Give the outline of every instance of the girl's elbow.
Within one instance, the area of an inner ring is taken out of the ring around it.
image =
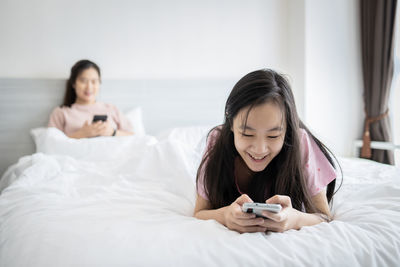
[[[193,216],[194,217],[198,219],[203,219],[201,216],[201,211],[203,210],[195,210]]]

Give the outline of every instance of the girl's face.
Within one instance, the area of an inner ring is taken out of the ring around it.
[[[278,155],[282,148],[286,131],[283,114],[278,104],[272,102],[268,102],[255,107],[249,112],[247,120],[247,125],[244,125],[248,108],[244,108],[240,110],[234,119],[232,130],[234,134],[234,142],[236,149],[250,170],[254,172],[259,172],[264,170],[276,155]]]
[[[91,104],[95,103],[97,95],[99,90],[100,82],[100,78],[98,72],[93,68],[90,68],[83,70],[77,78],[73,86],[75,89],[77,97],[76,103],[81,104]]]

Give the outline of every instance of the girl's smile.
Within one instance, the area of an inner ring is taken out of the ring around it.
[[[258,163],[262,162],[266,159],[268,155],[262,156],[255,156],[248,152],[247,153],[253,161],[257,162]]]

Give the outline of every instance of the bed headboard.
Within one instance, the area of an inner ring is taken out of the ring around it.
[[[105,102],[112,103],[124,112],[134,107],[141,106],[143,113],[143,121],[148,134],[155,135],[163,130],[174,127],[200,125],[215,125],[222,123],[224,105],[227,97],[234,84],[233,80],[104,80],[101,86],[99,100]],[[0,79],[0,175],[2,175],[8,166],[15,163],[22,156],[31,154],[35,152],[35,146],[29,132],[33,128],[46,126],[50,113],[54,107],[61,104],[64,93],[65,80],[61,79]]]

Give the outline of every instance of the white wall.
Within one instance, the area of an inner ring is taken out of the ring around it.
[[[204,0],[200,1],[168,0],[129,1],[119,0],[54,1],[48,0],[1,0],[0,5],[0,78],[66,78],[73,63],[82,58],[92,59],[101,66],[104,79],[223,79],[234,82],[250,71],[265,67],[270,67],[287,74],[291,81],[300,116],[338,155],[351,155],[352,141],[360,136],[362,120],[361,91],[361,67],[359,49],[357,0],[249,0]]]
[[[288,72],[289,80],[293,89],[293,92],[295,97],[297,109],[300,117],[304,119],[305,117],[305,79],[306,61],[305,40],[306,36],[305,34],[306,30],[305,19],[305,0],[298,0],[294,1],[289,1],[287,12],[288,24],[288,29],[287,33],[288,37]]]
[[[286,1],[275,0],[271,1],[257,0],[246,1],[238,0],[226,0],[220,1],[208,0],[196,1],[174,0],[144,0],[140,1],[120,0],[53,1],[49,0],[1,0],[0,5],[0,31],[1,35],[0,50],[0,77],[45,77],[64,78],[68,76],[70,68],[74,62],[82,58],[88,58],[95,61],[102,67],[105,79],[142,78],[174,78],[223,77],[237,79],[252,70],[268,66],[280,69],[286,69]]]
[[[327,0],[306,0],[305,11],[306,24],[305,43],[305,112],[306,122],[325,143],[333,149],[333,151],[341,155],[351,155],[353,148],[353,140],[360,138],[363,123],[362,80],[361,58],[359,26],[358,1],[338,0],[333,1]]]

